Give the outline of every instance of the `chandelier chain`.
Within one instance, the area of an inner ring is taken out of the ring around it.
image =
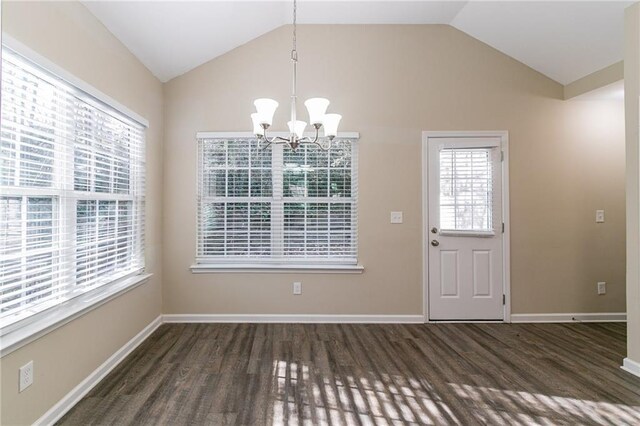
[[[297,60],[297,2],[298,1],[294,0],[293,5],[293,48],[291,54],[292,60]]]
[[[297,1],[295,0],[293,2],[293,46],[291,54],[291,58],[293,67],[292,90],[291,103],[291,121],[294,125],[297,121],[296,101],[297,77],[297,59],[298,61],[297,53]],[[292,137],[293,139],[293,132]]]

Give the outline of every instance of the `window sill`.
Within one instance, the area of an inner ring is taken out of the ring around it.
[[[107,285],[103,288],[99,288],[76,297],[24,320],[24,325],[7,332],[0,337],[0,358],[26,345],[64,325],[148,281],[152,274],[140,274],[111,285]]]
[[[442,236],[461,237],[471,237],[490,238],[496,236],[495,232],[491,231],[467,231],[445,230],[440,230],[438,234]]]
[[[217,273],[298,273],[327,274],[360,274],[364,272],[364,267],[361,265],[348,265],[330,264],[326,265],[292,264],[285,265],[271,264],[195,264],[190,267],[192,273],[196,274]]]

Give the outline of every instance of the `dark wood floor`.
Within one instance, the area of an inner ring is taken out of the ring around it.
[[[620,323],[597,324],[449,324],[427,325],[237,324],[165,324],[128,357],[61,420],[59,424],[151,424],[155,425],[222,424],[260,425],[267,424],[553,424],[640,424],[640,379],[619,369],[625,353],[625,325]]]

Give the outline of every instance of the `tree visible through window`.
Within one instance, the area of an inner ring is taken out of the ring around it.
[[[356,139],[335,139],[327,152],[314,145],[303,145],[295,152],[281,146],[259,149],[257,140],[245,138],[199,138],[200,163],[198,245],[198,263],[246,262],[301,263],[316,262],[357,263],[357,194]]]

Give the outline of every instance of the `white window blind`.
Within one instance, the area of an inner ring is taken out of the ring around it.
[[[296,152],[279,144],[260,151],[256,138],[200,138],[199,144],[198,223],[197,263],[237,263],[312,264],[316,263],[357,264],[357,139],[335,138],[327,152],[314,145],[301,145]]]
[[[493,189],[494,185],[493,156],[498,154],[498,150],[493,148],[447,148],[440,151],[440,228],[444,231],[465,231],[494,232],[493,219]]]
[[[142,271],[144,264],[144,127],[3,46],[2,55],[2,93],[0,171],[0,325],[4,327],[95,288]]]

